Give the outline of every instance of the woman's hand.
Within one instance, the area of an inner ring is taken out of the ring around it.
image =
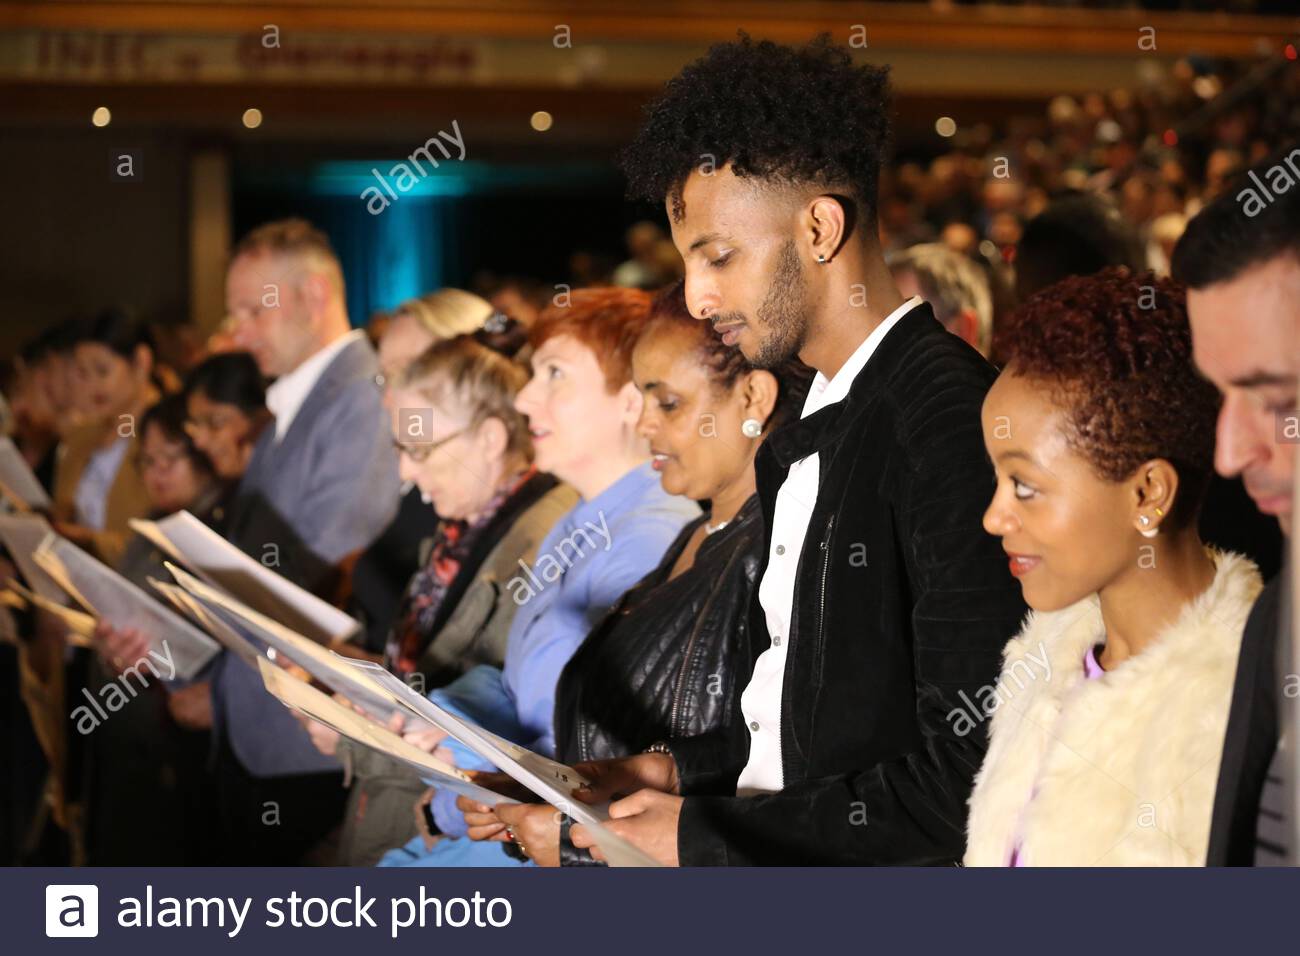
[[[574,796],[585,803],[599,804],[646,789],[672,794],[677,793],[679,783],[676,765],[671,755],[656,752],[577,764],[574,769],[590,782],[589,786],[574,791]]]
[[[477,840],[506,840],[505,827],[498,819],[493,807],[465,796],[458,796],[456,806],[465,816],[470,838]],[[536,800],[531,793],[507,775],[499,772],[469,770],[468,774],[476,784],[501,795],[522,802]]]
[[[462,795],[457,798],[456,807],[463,813],[467,828],[467,836],[474,841],[491,841],[504,842],[509,840],[505,824],[500,821],[493,807]]]
[[[212,728],[212,704],[210,683],[201,682],[168,693],[167,700],[168,711],[178,725],[191,730],[204,730]]]
[[[400,718],[403,722],[395,732],[401,733],[404,741],[426,752],[437,755],[441,743],[448,736],[446,732],[431,726],[422,726],[417,729],[407,732],[403,732],[404,720],[400,714],[395,714],[391,721],[395,724]]]
[[[341,736],[337,731],[313,719],[298,715],[313,745],[321,753],[326,756],[335,756]]]
[[[101,619],[96,625],[94,633],[95,648],[102,661],[115,675],[121,675],[126,669],[137,666],[141,660],[146,659],[151,645],[138,630],[129,628],[120,630],[116,629],[108,622]]]
[[[557,867],[561,864],[559,851],[561,812],[546,804],[504,803],[497,806],[496,815],[501,826],[505,827],[505,839],[512,839],[528,857],[540,867]]]

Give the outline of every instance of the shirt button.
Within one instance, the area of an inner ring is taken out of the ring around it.
[[[759,731],[760,727],[757,721],[751,721],[749,726],[751,731],[756,733]]]
[[[780,636],[773,636],[772,641],[773,645],[779,647],[781,644],[781,640],[782,640]]]
[[[779,556],[785,554],[785,549],[783,545],[778,544],[775,549],[776,554]]]

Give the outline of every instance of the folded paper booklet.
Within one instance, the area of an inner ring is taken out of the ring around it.
[[[262,564],[227,541],[188,512],[182,511],[157,522],[136,519],[129,522],[133,529],[208,584],[217,586],[244,604],[320,644],[327,644],[333,640],[348,640],[361,631],[360,622]]]
[[[255,669],[258,660],[262,655],[256,646],[223,619],[212,613],[195,598],[178,585],[148,577],[147,582],[168,600],[181,613],[190,618],[195,624]]]
[[[41,543],[52,530],[48,522],[42,516],[30,514],[0,515],[0,538],[19,569],[28,587],[47,600],[65,606],[69,599],[64,589],[35,562],[33,555]]]
[[[491,806],[504,802],[516,802],[472,782],[468,774],[407,742],[400,736],[377,724],[303,681],[298,679],[263,657],[257,662],[267,691],[287,706],[333,729],[345,737],[393,758],[410,767],[434,786],[447,789]]]
[[[51,501],[22,454],[10,438],[0,435],[0,492],[19,512],[48,511],[51,506]]]
[[[603,810],[573,801],[572,790],[586,782],[577,772],[563,765],[504,740],[437,707],[397,677],[377,665],[340,656],[299,635],[169,562],[166,567],[180,585],[214,615],[221,616],[307,672],[310,676],[385,724],[395,710],[408,714],[408,719],[437,726],[555,807],[591,829],[611,866],[655,866],[660,865],[638,849],[599,825],[608,818]],[[348,710],[306,683],[284,673],[284,678],[316,694],[305,694],[290,686],[299,699],[324,700]],[[265,657],[257,661],[265,682],[268,665],[276,672],[283,672]],[[341,733],[351,735],[330,720],[320,720]],[[282,691],[285,685],[276,677],[274,681]]]
[[[349,666],[350,661],[250,608],[218,587],[210,585],[170,563],[165,566],[180,585],[211,615],[221,620],[255,645],[265,647],[303,669],[315,680],[345,697],[385,724],[394,712],[406,710],[387,690],[373,682],[369,676]]]
[[[97,619],[105,620],[117,629],[136,629],[148,640],[151,650],[164,656],[170,653],[179,679],[190,680],[219,652],[220,647],[214,640],[141,589],[64,538],[50,532],[34,554],[35,562]]]
[[[404,707],[408,714],[422,718],[487,758],[473,745],[462,740],[462,736],[468,735],[502,752],[559,788],[569,791],[589,782],[572,768],[536,753],[479,727],[440,707],[417,692],[395,675],[381,667],[370,662],[352,661],[354,667],[367,673],[379,684],[388,690]]]
[[[355,668],[372,670],[376,683],[383,685],[414,714],[439,728],[538,796],[544,801],[590,829],[610,865],[653,867],[662,865],[629,842],[605,829],[601,824],[609,819],[606,808],[588,805],[574,799],[573,792],[588,781],[573,769],[499,737],[443,709],[387,671],[363,662],[351,662]]]
[[[49,600],[11,579],[7,584],[11,592],[31,606],[46,612],[61,620],[68,628],[67,641],[74,646],[92,647],[96,620],[90,615]]]

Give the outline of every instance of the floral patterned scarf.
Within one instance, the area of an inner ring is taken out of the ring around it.
[[[503,505],[521,489],[537,472],[536,467],[531,467],[507,483],[491,500],[481,516],[474,522],[443,520],[435,533],[427,562],[417,570],[408,583],[385,653],[385,665],[403,678],[416,671],[421,656],[433,635],[432,631],[445,597],[475,545],[479,536]]]

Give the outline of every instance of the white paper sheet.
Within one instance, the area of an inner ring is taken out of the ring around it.
[[[0,491],[19,511],[48,511],[51,506],[50,499],[21,453],[8,436],[0,436]]]
[[[346,737],[389,756],[410,767],[436,787],[444,788],[491,806],[501,803],[518,802],[473,783],[464,772],[405,741],[399,736],[351,710],[317,689],[289,674],[265,658],[261,658],[258,664],[266,689],[284,704],[333,729]]]
[[[173,606],[221,644],[252,667],[256,667],[261,651],[236,629],[232,627],[222,618],[208,610],[204,605],[178,585],[149,577],[147,583],[170,601]]]
[[[148,642],[152,651],[164,657],[170,653],[178,679],[191,680],[221,649],[215,641],[147,593],[64,538],[50,532],[34,554],[35,561],[61,585],[66,581],[74,597],[94,616],[120,629],[138,629]]]
[[[609,818],[605,809],[588,805],[575,799],[572,792],[587,781],[571,768],[505,740],[444,710],[390,674],[385,678],[375,674],[376,682],[381,683],[414,713],[445,732],[554,807],[590,829],[610,866],[658,867],[659,863],[629,842],[601,826]]]
[[[237,631],[272,649],[309,673],[312,677],[364,709],[382,723],[387,723],[394,711],[403,709],[387,690],[374,683],[368,675],[348,666],[352,661],[329,650],[250,608],[217,587],[207,584],[168,562],[167,568],[179,584],[213,615],[220,618]]]
[[[131,520],[131,527],[207,583],[219,587],[244,604],[318,643],[327,644],[332,640],[348,640],[361,630],[360,623],[339,609],[290,581],[243,552],[185,510],[160,521]]]

